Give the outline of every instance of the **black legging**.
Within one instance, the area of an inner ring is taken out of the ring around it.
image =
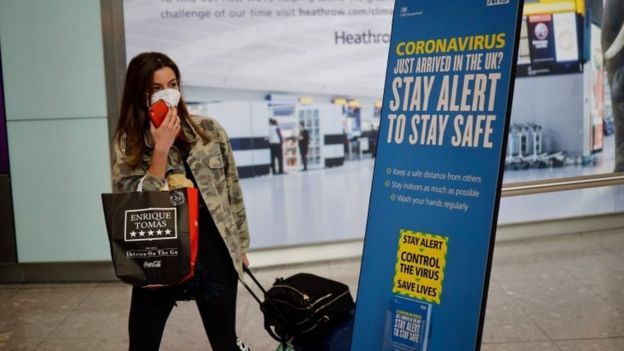
[[[306,145],[304,146],[300,145],[299,148],[304,170],[307,170],[308,160],[307,161],[308,146]]]
[[[201,207],[199,214],[199,262],[195,273],[203,287],[199,289],[196,302],[207,335],[213,351],[237,351],[235,325],[237,286],[237,275],[226,247],[205,207]],[[180,287],[149,289],[134,287],[132,293],[129,320],[129,327],[130,351],[158,351],[167,319],[180,294]],[[180,345],[180,349],[184,349],[184,345]]]
[[[271,168],[272,174],[282,174],[284,173],[283,168],[283,153],[282,144],[272,143],[270,145],[270,150]],[[278,166],[277,165],[277,170],[276,172],[275,160],[277,160]]]

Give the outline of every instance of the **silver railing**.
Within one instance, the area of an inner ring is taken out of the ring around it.
[[[594,175],[571,177],[556,179],[512,183],[505,185],[504,183],[500,196],[505,197],[550,192],[607,186],[624,185],[624,172],[618,173],[613,173]]]

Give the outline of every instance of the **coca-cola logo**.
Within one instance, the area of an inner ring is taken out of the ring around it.
[[[143,264],[143,268],[160,268],[161,266],[161,262],[163,261],[157,260],[155,261],[148,262],[150,261],[145,261]]]

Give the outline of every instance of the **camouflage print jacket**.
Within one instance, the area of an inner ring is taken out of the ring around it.
[[[205,144],[188,123],[183,123],[182,130],[192,143],[186,160],[190,167],[200,192],[229,251],[236,270],[242,276],[242,269],[241,255],[247,252],[249,245],[249,235],[245,208],[237,171],[229,139],[223,127],[215,120],[211,118],[204,118],[192,117],[194,122],[204,130],[209,137],[209,141]],[[147,150],[138,166],[134,167],[125,162],[124,145],[115,145],[115,158],[113,164],[112,174],[113,188],[115,192],[126,192],[137,191],[140,183],[145,191],[162,190],[166,184],[166,180],[147,173],[153,152],[153,142],[148,131],[145,135]],[[181,152],[173,145],[168,157],[167,175],[174,174],[185,174]]]

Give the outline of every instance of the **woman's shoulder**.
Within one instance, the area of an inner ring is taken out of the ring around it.
[[[195,124],[202,128],[203,131],[209,135],[220,134],[225,132],[223,128],[219,122],[215,118],[207,116],[203,116],[193,115],[191,118]]]

